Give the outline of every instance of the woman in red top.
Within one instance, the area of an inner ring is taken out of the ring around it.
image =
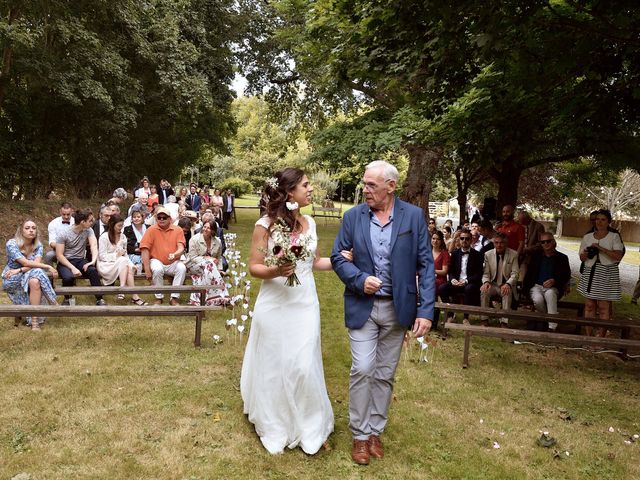
[[[446,246],[443,233],[438,230],[431,235],[432,254],[434,261],[436,280],[436,293],[438,292],[440,287],[447,282],[447,278],[450,256]],[[436,331],[439,318],[439,309],[435,309],[434,314],[434,319],[432,327],[434,331]]]

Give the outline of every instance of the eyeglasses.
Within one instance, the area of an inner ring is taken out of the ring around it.
[[[550,239],[546,239],[548,240],[541,240],[540,243],[543,244],[551,243],[554,241]]]
[[[435,222],[431,221],[429,221],[430,226],[431,225],[435,224]]]
[[[363,190],[367,190],[372,191],[377,189],[381,185],[376,184],[372,182],[361,182],[360,184],[363,189]],[[385,181],[384,179],[384,184],[392,180],[390,179],[386,179]]]
[[[463,236],[459,237],[461,241],[470,241],[471,239],[471,237],[466,236],[462,237]]]
[[[157,218],[159,220],[167,220],[169,217],[165,215],[158,215]]]

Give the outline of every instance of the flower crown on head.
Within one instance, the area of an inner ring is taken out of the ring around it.
[[[273,189],[277,189],[279,186],[278,180],[274,177],[271,177],[266,180],[266,184],[267,184]]]

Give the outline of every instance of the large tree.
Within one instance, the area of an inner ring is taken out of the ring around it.
[[[448,152],[473,171],[480,168],[493,177],[498,187],[498,203],[516,203],[520,175],[533,166],[590,156],[602,164],[637,165],[638,143],[638,38],[640,11],[624,1],[560,1],[505,2],[501,0],[451,2],[421,1],[274,0],[268,27],[261,32],[257,59],[275,45],[273,60],[258,79],[271,81],[273,98],[298,99],[326,110],[330,106],[349,106],[359,100],[397,120],[399,111],[406,118],[423,118],[422,122],[409,121],[404,144],[412,146],[409,179],[432,178],[436,163],[426,160]],[[291,85],[304,84],[304,96],[292,94]],[[425,183],[412,190],[424,193]]]

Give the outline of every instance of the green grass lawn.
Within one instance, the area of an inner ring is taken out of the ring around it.
[[[267,454],[242,412],[239,377],[246,334],[242,337],[224,329],[231,312],[210,312],[203,325],[203,348],[192,347],[193,322],[183,318],[97,318],[50,319],[42,333],[33,335],[26,327],[13,328],[13,319],[3,319],[0,328],[0,478],[10,478],[24,471],[34,479],[98,478],[107,479],[314,478],[451,479],[640,479],[640,442],[624,443],[634,434],[640,434],[640,368],[637,360],[624,362],[613,355],[511,344],[484,338],[473,339],[469,370],[461,369],[463,338],[454,334],[444,341],[434,337],[428,363],[420,363],[416,342],[402,354],[388,426],[384,436],[387,457],[361,468],[350,461],[351,442],[348,427],[348,380],[350,357],[342,310],[342,284],[332,272],[315,274],[321,303],[323,356],[327,383],[336,418],[335,432],[330,438],[332,449],[309,457],[298,449],[276,457]],[[230,225],[246,258],[257,210],[238,211],[238,223]],[[339,224],[319,222],[321,252],[328,255]],[[544,449],[535,442],[545,430],[558,441],[554,447]],[[253,281],[252,298],[256,296],[260,282]],[[224,340],[216,345],[211,338],[217,334]]]

